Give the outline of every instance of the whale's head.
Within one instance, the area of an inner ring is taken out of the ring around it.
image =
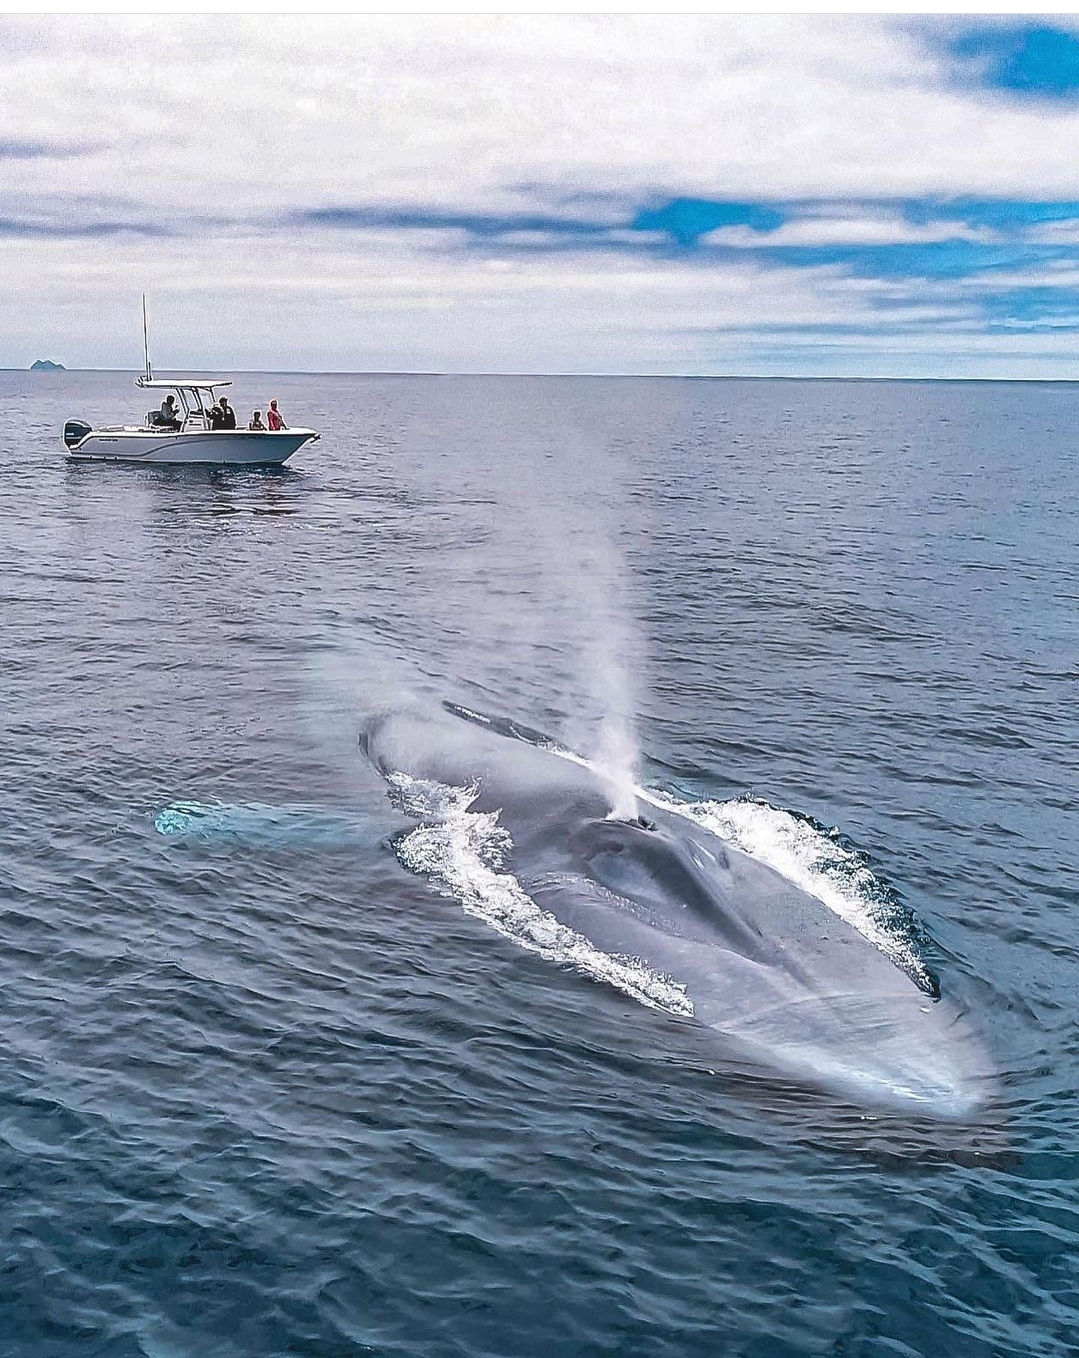
[[[656,922],[686,937],[718,944],[758,963],[774,959],[775,950],[743,912],[738,899],[738,880],[726,847],[713,836],[691,834],[638,817],[624,820],[609,817],[584,820],[567,835],[568,850],[577,859],[579,871],[614,895],[642,906]]]

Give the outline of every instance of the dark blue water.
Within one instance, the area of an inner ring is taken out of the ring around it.
[[[240,381],[238,409],[278,397],[287,418],[324,431],[284,474],[66,465],[56,434],[64,417],[130,418],[142,408],[126,376],[0,373],[0,1013],[0,1352],[30,1358],[258,1358],[783,1355],[1067,1355],[1079,1335],[1079,1025],[1077,469],[1074,390],[1061,386],[275,376]],[[985,1112],[963,1124],[854,1106],[825,1091],[737,1074],[703,1033],[509,937],[397,859],[404,818],[356,747],[362,713],[404,692],[513,716],[591,754],[612,712],[636,727],[641,784],[742,815],[759,848],[830,885],[855,910],[881,901],[920,920],[928,962],[979,1027],[998,1078]],[[178,802],[219,818],[200,833],[160,833],[153,818]]]

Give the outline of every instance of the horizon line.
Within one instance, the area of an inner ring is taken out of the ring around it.
[[[445,377],[621,379],[626,380],[847,382],[891,383],[990,383],[1055,385],[1079,383],[1079,378],[1057,377],[919,376],[827,374],[694,373],[574,372],[558,371],[500,372],[480,370],[336,369],[251,369],[229,368],[233,375],[250,376]],[[0,373],[31,373],[38,378],[58,373],[108,373],[141,375],[142,370],[137,368],[91,367],[61,367],[36,371],[31,367],[0,367]]]

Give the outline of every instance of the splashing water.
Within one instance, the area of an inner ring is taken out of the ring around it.
[[[809,821],[757,798],[744,797],[722,802],[711,801],[683,802],[667,793],[641,793],[648,802],[693,822],[769,866],[820,901],[887,956],[928,995],[939,996],[939,983],[920,954],[920,939],[911,914],[900,907],[893,893],[876,877],[861,854],[838,843],[835,835]]]
[[[395,847],[399,860],[407,869],[427,876],[441,893],[458,901],[467,913],[479,918],[518,945],[549,960],[569,964],[593,978],[613,986],[645,1006],[690,1018],[694,1009],[683,986],[636,958],[606,953],[537,905],[512,874],[502,870],[513,841],[498,821],[498,813],[471,812],[477,788],[454,788],[397,773],[389,776],[394,803],[409,815],[437,818],[398,838]]]
[[[693,822],[770,867],[813,896],[893,961],[926,995],[939,996],[939,983],[920,952],[924,939],[911,912],[900,907],[893,893],[876,877],[862,854],[839,843],[835,835],[799,816],[758,799],[743,797],[723,802],[681,800],[669,793],[635,786],[627,772],[632,801],[617,803],[612,816],[619,816],[620,807],[632,806],[625,819],[635,815],[639,800]],[[430,844],[438,861],[430,867],[421,866],[415,855],[423,841],[403,840],[412,846],[400,861],[412,870],[430,873],[445,890],[510,938],[557,960],[578,961],[574,956],[560,954],[555,931],[563,928],[534,903],[514,877],[487,866],[491,881],[460,857],[467,826],[459,823],[448,844]],[[411,803],[400,808],[414,815],[442,815],[450,797],[455,816],[483,819],[468,811],[477,789],[453,790],[436,785],[435,800],[425,807],[416,797],[420,784],[396,774],[398,788],[411,784]],[[636,970],[622,978],[607,956],[569,929],[563,932],[590,950],[591,962],[581,968],[640,998],[640,976]],[[494,816],[489,825],[474,831],[487,854],[498,844],[499,868],[512,844]],[[609,778],[614,792],[620,789],[609,769],[556,743],[544,740],[541,745],[551,753]],[[682,995],[688,1010],[662,1000],[642,1000],[675,1013],[693,1012],[680,984],[663,976],[658,993],[669,996],[669,986]],[[543,916],[546,941],[541,946],[521,936],[522,919]],[[491,888],[499,903],[483,899],[484,887]]]

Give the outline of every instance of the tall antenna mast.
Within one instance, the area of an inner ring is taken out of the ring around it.
[[[153,380],[148,345],[146,294],[142,293],[142,307],[144,342],[145,380],[148,382]]]

